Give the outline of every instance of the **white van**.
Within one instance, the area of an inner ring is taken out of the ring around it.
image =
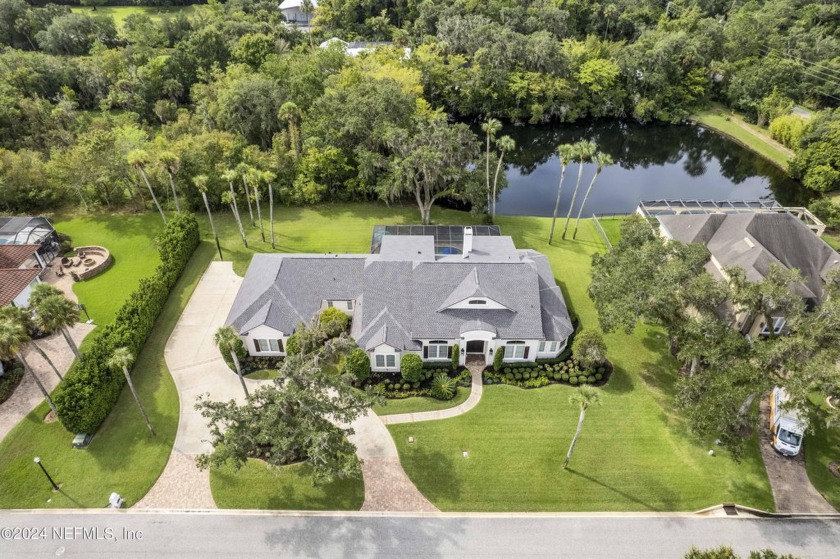
[[[771,397],[770,423],[773,447],[781,453],[787,456],[796,456],[800,451],[807,423],[799,418],[797,411],[792,409],[785,409],[785,404],[790,400],[787,393],[783,388],[775,387]]]

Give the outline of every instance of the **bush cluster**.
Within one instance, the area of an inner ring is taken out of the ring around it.
[[[442,400],[447,400],[453,398],[457,392],[457,386],[467,386],[470,381],[470,373],[465,368],[455,375],[449,367],[439,367],[425,367],[421,370],[419,379],[414,382],[409,382],[392,374],[381,374],[372,373],[368,380],[368,384],[375,384],[377,390],[382,392],[388,399],[402,399],[410,397],[427,396]]]
[[[330,338],[336,337],[347,330],[349,323],[349,315],[337,308],[333,307],[329,307],[321,312],[319,318],[320,324],[325,335]]]
[[[127,347],[134,355],[138,354],[153,328],[156,320],[167,300],[170,292],[179,278],[200,240],[198,223],[193,215],[184,213],[171,217],[157,240],[161,262],[151,276],[141,280],[137,289],[131,294],[117,313],[113,322],[101,328],[92,347],[84,354],[82,360],[67,374],[54,395],[59,419],[64,427],[72,433],[95,433],[116,403],[125,382],[122,371],[115,371],[106,365],[116,348]]]
[[[595,384],[603,382],[608,378],[609,368],[606,364],[588,368],[584,367],[579,361],[573,358],[566,358],[563,362],[556,359],[548,359],[533,363],[504,364],[500,371],[484,370],[484,384],[505,384],[517,386],[524,388],[535,388],[545,386],[552,383],[562,383],[574,385],[585,384]]]
[[[348,356],[345,361],[344,366],[345,371],[353,375],[356,380],[362,382],[366,380],[370,374],[371,370],[370,358],[365,350],[360,348],[355,348]]]
[[[402,378],[408,383],[415,383],[420,381],[423,374],[423,363],[421,358],[415,354],[407,354],[402,357],[400,364]]]
[[[4,374],[0,378],[0,403],[5,402],[12,394],[19,384],[23,376],[24,372],[23,366],[18,362],[4,362]]]

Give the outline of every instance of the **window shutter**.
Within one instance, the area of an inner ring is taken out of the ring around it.
[[[282,339],[277,339],[278,347],[279,347],[279,351],[282,352],[284,351],[284,348]]]
[[[452,346],[448,346],[448,348],[447,357],[451,359],[452,357],[452,352],[453,348]]]
[[[525,346],[524,353],[523,359],[528,359],[530,347],[529,346]]]
[[[261,351],[260,348],[259,344],[257,339],[254,339],[254,344],[255,350],[258,354]]]
[[[424,359],[428,359],[428,346],[424,346],[423,351],[423,357]]]

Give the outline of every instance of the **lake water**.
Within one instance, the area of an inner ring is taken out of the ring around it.
[[[595,213],[626,213],[634,211],[641,200],[668,199],[735,200],[775,199],[786,206],[805,203],[801,185],[761,157],[731,141],[699,126],[647,125],[615,120],[529,126],[507,126],[500,132],[516,139],[517,149],[506,158],[507,187],[500,193],[496,214],[550,216],[553,211],[560,171],[556,150],[558,145],[589,138],[595,141],[601,151],[609,153],[616,163],[602,171],[587,202],[584,215]],[[567,166],[559,214],[565,215],[571,201],[578,170],[577,163]],[[596,167],[586,163],[575,208],[576,212]]]

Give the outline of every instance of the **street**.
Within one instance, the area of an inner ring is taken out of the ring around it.
[[[778,519],[641,516],[463,515],[408,516],[236,513],[101,512],[67,513],[62,511],[53,513],[0,512],[0,558],[34,557],[292,557],[489,557],[620,558],[624,559],[681,558],[692,545],[705,548],[726,544],[745,556],[751,550],[767,548],[805,558],[840,558],[840,519]]]

